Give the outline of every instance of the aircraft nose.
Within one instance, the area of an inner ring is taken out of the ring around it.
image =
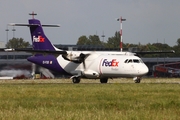
[[[144,66],[142,71],[142,75],[143,73],[144,75],[148,73],[149,71],[148,67],[145,65]]]

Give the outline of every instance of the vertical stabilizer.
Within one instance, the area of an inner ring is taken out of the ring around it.
[[[44,33],[42,26],[39,20],[35,19],[30,19],[29,22],[29,24],[31,36],[33,48],[35,50],[49,50],[53,51],[54,50],[58,50],[50,41],[46,36]]]

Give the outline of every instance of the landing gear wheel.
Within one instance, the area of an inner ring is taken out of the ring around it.
[[[141,81],[141,77],[134,77],[133,79],[135,83],[140,83]]]
[[[73,77],[72,80],[73,83],[79,83],[80,81],[80,77]]]
[[[139,77],[136,81],[135,79],[135,83],[140,83],[141,79]]]
[[[101,78],[100,81],[102,83],[107,83],[108,82],[108,78]]]

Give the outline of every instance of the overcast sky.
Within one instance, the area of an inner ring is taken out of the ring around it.
[[[110,37],[114,36],[115,32],[120,30],[120,22],[116,21],[116,18],[120,18],[120,15],[127,20],[123,24],[123,42],[136,44],[141,43],[141,44],[154,43],[158,42],[161,43],[166,43],[172,46],[176,45],[177,38],[180,38],[180,0],[50,0],[0,0],[0,41],[7,42],[7,35],[5,30],[8,23],[28,23],[28,19],[33,17],[28,15],[33,11],[38,14],[35,18],[40,20],[42,24],[59,24],[62,26],[58,28],[44,28],[44,31],[47,37],[51,40],[53,44],[76,44],[79,37],[83,35],[87,36],[96,34],[99,35],[101,40],[103,40],[101,36],[104,30],[105,39],[104,40],[105,41]],[[29,41],[31,43],[30,37],[30,33],[28,27],[15,27],[15,37],[19,38],[23,38],[25,41]],[[9,26],[8,38],[11,39],[13,36],[12,28],[13,27]]]

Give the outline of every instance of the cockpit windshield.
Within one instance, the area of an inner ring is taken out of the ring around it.
[[[127,59],[123,62],[126,63],[142,63],[144,62],[140,59]]]
[[[141,62],[137,59],[133,59],[133,62],[135,63],[139,63]]]

